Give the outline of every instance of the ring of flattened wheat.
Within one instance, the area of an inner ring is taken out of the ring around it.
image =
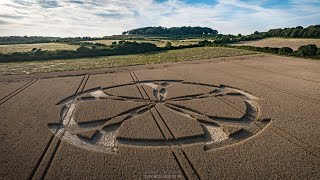
[[[116,153],[119,144],[130,144],[138,147],[153,146],[164,146],[194,144],[199,144],[203,145],[205,150],[215,149],[224,146],[233,144],[257,134],[271,121],[266,119],[260,119],[260,111],[259,102],[263,99],[240,89],[224,85],[216,86],[208,84],[176,80],[160,80],[154,81],[142,81],[101,88],[101,87],[88,90],[69,97],[59,102],[58,105],[62,105],[61,114],[61,123],[52,123],[48,124],[49,128],[57,137],[74,145],[89,150],[100,151],[112,153]],[[122,141],[117,138],[118,130],[122,123],[142,115],[151,110],[160,103],[176,113],[193,119],[199,123],[204,131],[204,135],[200,137],[191,137],[160,142],[153,142],[149,140],[130,140]],[[97,121],[93,121],[82,124],[78,123],[74,116],[74,112],[79,102],[88,101],[94,101],[101,99],[109,99],[115,101],[126,101],[143,103],[145,104],[120,113],[112,117]],[[211,116],[188,107],[180,106],[169,102],[175,102],[190,101],[198,99],[203,99],[224,96],[230,96],[238,98],[244,101],[246,107],[246,111],[240,119],[229,118],[227,117]],[[148,87],[152,89],[147,98],[132,97],[124,95],[113,95],[105,91],[118,88],[125,88],[133,85],[138,87]],[[168,91],[168,87],[182,85],[180,84],[195,86],[203,90],[205,93],[192,94],[170,98],[167,98]]]

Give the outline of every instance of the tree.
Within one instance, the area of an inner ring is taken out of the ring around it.
[[[279,54],[284,55],[288,55],[294,52],[293,51],[290,47],[283,47],[279,49],[278,52]]]
[[[207,40],[204,40],[197,43],[201,46],[205,46],[211,44],[211,42]],[[218,44],[220,43],[215,43]],[[221,42],[220,44],[222,44]]]
[[[293,38],[297,38],[298,37],[301,30],[299,29],[295,29],[291,32],[290,37]]]
[[[172,48],[172,43],[169,41],[168,41],[165,46],[165,47],[169,49]]]
[[[84,46],[82,46],[78,48],[77,51],[77,52],[82,53],[87,53],[91,51],[91,49]]]
[[[305,57],[312,57],[316,55],[318,50],[317,46],[314,44],[309,44],[307,45],[306,45],[299,47],[297,51],[300,56]]]
[[[317,56],[320,57],[320,49],[319,47],[316,53]]]

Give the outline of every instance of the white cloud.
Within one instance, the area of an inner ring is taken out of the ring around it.
[[[319,8],[309,4],[315,1],[311,0],[301,5],[300,1],[294,0],[291,8],[281,9],[269,9],[261,6],[263,1],[249,2],[245,2],[238,0],[218,0],[216,4],[212,5],[198,4],[187,4],[179,0],[171,0],[161,3],[151,0],[137,0],[133,1],[115,0],[1,0],[0,5],[0,36],[13,35],[35,35],[58,36],[100,36],[117,34],[130,29],[145,26],[168,26],[166,27],[187,25],[194,26],[205,26],[217,29],[220,33],[229,34],[249,34],[256,30],[260,31],[264,31],[271,28],[315,24],[320,17]]]

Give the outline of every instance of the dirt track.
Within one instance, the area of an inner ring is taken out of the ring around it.
[[[101,70],[94,71],[72,72],[66,77],[57,77],[56,73],[24,76],[0,76],[0,112],[1,116],[0,173],[1,179],[147,179],[155,178],[160,179],[170,178],[187,179],[256,179],[261,178],[280,179],[320,179],[320,122],[320,62],[266,55],[245,56],[247,57],[223,58],[208,61],[142,66],[107,70],[113,73],[105,73]]]

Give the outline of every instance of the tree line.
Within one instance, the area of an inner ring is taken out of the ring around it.
[[[177,27],[166,28],[166,27],[159,26],[157,27],[146,27],[129,30],[122,33],[124,35],[204,35],[202,34],[209,35],[217,35],[218,33],[218,31],[207,27],[193,27],[189,26]]]
[[[165,47],[158,47],[154,44],[150,43],[143,43],[123,41],[115,42],[110,46],[105,46],[99,47],[99,44],[85,44],[88,46],[83,46],[79,47],[76,51],[68,50],[44,51],[40,49],[34,48],[29,52],[16,52],[9,54],[0,54],[0,62],[8,62],[31,61],[45,60],[64,59],[79,58],[104,56],[121,55],[136,54],[140,53],[157,52],[161,51],[179,49],[201,47],[209,46],[218,47],[236,48],[240,49],[257,51],[276,54],[289,56],[302,57],[315,58],[320,59],[320,48],[313,44],[305,45],[298,48],[298,50],[294,51],[289,47],[276,48],[274,47],[265,47],[243,46],[233,46],[225,44],[218,44],[213,41],[204,40],[197,43],[199,44],[173,46],[169,41]]]
[[[262,52],[277,54],[282,55],[290,56],[307,58],[311,58],[320,59],[320,48],[319,48],[314,44],[307,44],[309,45],[304,45],[299,47],[298,50],[294,51],[289,47],[276,48],[274,47],[263,47],[245,46],[232,46],[232,47],[240,49],[251,50]]]
[[[252,34],[244,36],[240,34],[236,36],[234,35],[218,35],[216,40],[215,41],[216,44],[227,44],[234,43],[242,41],[249,41],[256,40],[273,37],[295,38],[320,38],[320,25],[312,25],[304,29],[302,26],[301,26],[290,28],[286,28],[282,29],[280,28],[276,29],[272,29],[266,32],[260,32],[256,31]]]
[[[44,51],[40,49],[34,48],[29,52],[16,52],[9,54],[0,54],[0,62],[10,62],[33,61],[44,60],[65,59],[77,58],[92,57],[104,56],[123,55],[143,53],[163,51],[167,50],[187,48],[200,47],[198,44],[192,45],[176,46],[178,47],[172,46],[170,42],[164,47],[158,47],[154,44],[150,43],[143,43],[123,41],[115,42],[110,46],[99,46],[101,44],[85,43],[86,46],[82,46],[75,50],[64,50],[48,51]]]
[[[198,43],[202,46],[227,47],[228,48],[234,48],[248,50],[263,52],[268,53],[277,54],[281,55],[299,57],[320,59],[320,48],[318,47],[314,44],[303,45],[299,47],[296,51],[289,47],[280,47],[282,48],[274,47],[265,47],[245,46],[247,45],[239,46],[234,46],[226,44],[217,44],[214,40],[213,42],[205,40]]]
[[[242,41],[249,41],[256,40],[273,37],[295,38],[320,38],[320,25],[313,25],[306,28],[304,28],[300,26],[293,28],[288,28],[280,29],[282,28],[276,29],[272,29],[267,32],[260,32],[256,31],[252,34],[244,36],[240,34],[236,36],[234,35],[218,35],[216,40],[215,41],[216,44],[227,44],[234,43]]]
[[[320,25],[311,25],[311,26],[304,28],[301,26],[299,26],[291,28],[285,28],[281,29],[281,28],[276,29],[272,29],[267,32],[267,34],[273,37],[277,37],[296,38],[320,38]]]

